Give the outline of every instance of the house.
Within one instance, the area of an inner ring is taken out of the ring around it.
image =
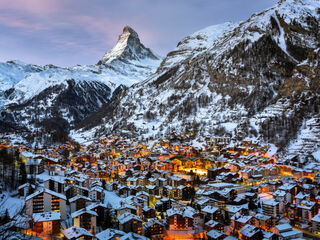
[[[54,191],[58,193],[63,193],[64,195],[64,180],[60,179],[62,178],[55,177],[53,178],[54,177],[50,178],[44,181],[44,187],[52,191]]]
[[[205,228],[207,232],[213,230],[213,229],[216,230],[223,232],[224,230],[224,226],[223,224],[213,220],[211,220],[205,223]]]
[[[249,216],[241,215],[239,212],[235,214],[231,217],[231,226],[233,230],[238,231],[244,227],[246,225],[253,224],[254,222],[254,218],[251,216]]]
[[[282,190],[278,190],[273,193],[273,196],[275,199],[279,204],[279,212],[282,213],[285,211],[285,206],[288,202],[289,204],[288,197],[288,196],[290,196],[290,193],[285,192],[287,191]],[[290,198],[292,197],[289,197]]]
[[[191,207],[187,206],[179,209],[177,208],[173,208],[166,210],[167,214],[169,226],[169,230],[183,230],[187,231],[190,230],[197,229],[204,225],[204,221],[203,214],[197,211]]]
[[[164,224],[163,224],[157,220],[155,220],[153,219],[143,224],[144,235],[150,237],[157,239],[161,239],[163,238],[165,229]]]
[[[217,176],[221,173],[226,172],[230,172],[230,169],[229,169],[222,167],[213,167],[215,168],[210,168],[206,171],[208,172],[207,175],[210,180],[215,180]]]
[[[273,232],[279,235],[284,232],[291,231],[293,229],[291,225],[287,223],[285,224],[276,225],[272,230],[272,232]]]
[[[248,224],[246,225],[240,229],[240,239],[249,240],[259,240],[263,239],[264,235],[261,229],[253,225]]]
[[[44,163],[43,159],[39,157],[37,157],[33,158],[27,159],[25,166],[26,166],[26,173],[29,174],[36,174],[34,175],[40,174],[44,172]]]
[[[137,207],[133,206],[130,204],[126,204],[122,202],[121,201],[120,205],[121,206],[116,209],[116,216],[118,216],[118,217],[123,214],[126,213],[138,214],[137,213]]]
[[[315,216],[318,211],[318,208],[315,202],[307,201],[308,200],[303,200],[299,203],[301,204],[297,204],[297,210],[295,214],[299,217],[299,220],[303,220],[307,222],[311,222],[311,219]]]
[[[70,207],[70,209],[71,213],[75,212],[81,209],[86,207],[87,206],[91,203],[91,199],[88,197],[80,195],[76,195],[75,197],[69,199]]]
[[[137,215],[130,213],[124,213],[118,217],[119,224],[119,228],[120,230],[128,233],[129,232],[133,232],[139,234],[141,234],[142,230],[142,221]]]
[[[65,192],[68,199],[73,197],[77,195],[82,195],[88,197],[89,195],[89,190],[87,188],[80,185],[74,184],[72,184],[65,187]]]
[[[66,229],[62,232],[64,236],[64,239],[69,240],[76,240],[78,239],[91,240],[93,239],[93,235],[85,229],[83,228],[73,226],[67,229]]]
[[[144,219],[146,219],[155,218],[156,216],[156,210],[153,208],[149,207],[145,206],[147,207],[142,208],[142,211]]]
[[[86,229],[87,230],[91,233],[94,234],[96,233],[96,217],[99,215],[94,211],[90,210],[86,208],[83,208],[71,214],[72,221],[74,226]]]
[[[302,191],[300,191],[295,197],[295,202],[296,204],[300,204],[303,200],[308,200],[309,202],[310,198],[310,194],[305,193]]]
[[[182,194],[183,190],[182,190],[184,186],[181,186],[183,185],[177,187],[167,186],[165,187],[167,195],[166,193],[166,195],[168,198],[172,198],[176,200],[181,200],[182,198]]]
[[[262,202],[262,204],[263,214],[275,217],[278,217],[279,215],[279,202],[274,199],[269,199],[269,200]]]
[[[66,196],[62,194],[43,188],[43,189],[39,190],[32,194],[26,197],[26,211],[27,215],[32,216],[33,213],[49,212],[54,211],[60,211],[62,221],[66,219]]]
[[[220,211],[218,207],[216,207],[208,205],[209,206],[205,206],[201,211],[204,215],[205,216],[205,220],[218,220],[220,213]]]
[[[161,199],[155,203],[155,207],[157,211],[161,212],[165,212],[172,207],[172,200],[167,198],[163,198]]]
[[[293,195],[294,197],[297,193],[297,188],[296,184],[290,183],[284,183],[283,185],[279,187],[279,190],[285,191],[286,193],[286,201],[290,203],[292,203],[293,199]]]
[[[282,238],[287,239],[293,239],[298,238],[296,239],[302,238],[303,234],[302,232],[294,229],[292,227],[290,224],[282,224],[280,225],[276,225],[274,229],[273,228],[273,232],[281,236]]]
[[[18,192],[20,197],[25,197],[30,194],[36,190],[36,186],[32,184],[28,183],[26,183],[24,184],[19,186],[18,188]]]
[[[42,212],[40,213],[34,213],[32,216],[32,227],[33,231],[50,235],[59,233],[60,231],[60,223],[61,217],[60,212]]]
[[[273,226],[273,221],[271,216],[262,214],[260,213],[259,213],[254,216],[254,225],[267,231],[269,231]]]
[[[89,191],[89,197],[94,201],[100,201],[102,197],[103,189],[102,187],[96,186],[92,188]]]

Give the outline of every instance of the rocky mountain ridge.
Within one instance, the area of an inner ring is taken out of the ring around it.
[[[110,105],[99,110],[97,116],[91,116],[90,122],[85,120],[80,130],[73,132],[74,138],[85,141],[119,131],[128,135],[147,137],[165,137],[171,134],[188,134],[200,140],[213,135],[232,136],[239,139],[251,139],[267,143],[275,143],[283,152],[295,141],[299,139],[303,123],[318,115],[319,91],[317,83],[319,75],[316,64],[318,57],[319,40],[320,4],[318,0],[288,0],[279,2],[276,6],[251,16],[248,20],[235,24],[228,23],[207,28],[183,39],[174,51],[170,52],[162,62],[156,73],[144,81],[121,93]],[[318,149],[314,148],[305,153],[310,154]]]
[[[109,51],[98,64],[94,65],[82,66],[78,65],[70,68],[62,68],[52,65],[40,66],[28,64],[17,61],[11,61],[4,63],[0,63],[0,88],[1,130],[4,131],[19,129],[32,130],[46,128],[48,131],[53,130],[67,131],[72,128],[90,114],[98,110],[103,104],[107,104],[114,95],[118,94],[121,90],[141,81],[154,72],[161,62],[161,57],[145,47],[140,41],[137,33],[131,28],[126,26],[123,31],[116,46]],[[122,49],[117,49],[120,44]],[[134,55],[129,59],[130,54]],[[132,50],[137,50],[134,52],[129,52]]]

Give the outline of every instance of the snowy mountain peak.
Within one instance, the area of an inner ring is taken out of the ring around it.
[[[124,62],[133,61],[140,61],[145,59],[158,60],[162,59],[158,55],[154,53],[148,48],[147,48],[141,43],[137,32],[130,27],[129,26],[125,26],[121,35],[119,36],[117,44],[105,54],[102,60],[102,63],[106,64],[110,63],[115,60],[126,61]]]
[[[123,32],[119,37],[119,42],[121,38],[126,38],[128,39],[129,37],[138,39],[140,42],[139,37],[137,33],[134,29],[129,26],[125,26],[123,30]]]

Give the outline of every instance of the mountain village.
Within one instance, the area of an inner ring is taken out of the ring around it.
[[[168,139],[157,141],[148,138],[145,143],[115,135],[85,146],[70,142],[54,147],[25,146],[8,135],[3,135],[1,146],[1,154],[14,153],[15,161],[1,164],[2,180],[13,179],[11,168],[15,169],[16,180],[20,185],[15,188],[2,182],[0,202],[2,211],[7,211],[1,221],[0,232],[20,236],[29,236],[33,239],[96,239],[100,240],[115,239],[275,239],[300,239],[304,237],[320,236],[320,166],[311,159],[300,159],[296,156],[284,160],[273,155],[273,146],[260,146],[250,141],[238,141],[225,137],[207,138],[204,147],[193,147],[182,142],[188,142],[187,136],[175,136]]]
[[[69,67],[29,64],[16,60],[0,63],[0,240],[81,239],[90,240],[237,240],[251,240],[320,239],[320,21],[320,0],[280,0],[275,6],[250,16],[246,21],[228,22],[207,27],[185,37],[164,58],[141,43],[137,31],[126,25],[116,44],[94,64]],[[141,32],[144,37],[152,33]]]

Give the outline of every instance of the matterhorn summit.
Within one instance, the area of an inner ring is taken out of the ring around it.
[[[115,60],[126,61],[124,62],[131,61],[138,61],[145,60],[158,61],[162,58],[150,50],[150,49],[145,47],[140,41],[139,37],[135,30],[128,26],[124,26],[123,33],[119,36],[117,44],[110,50],[105,54],[101,63],[108,64]]]

